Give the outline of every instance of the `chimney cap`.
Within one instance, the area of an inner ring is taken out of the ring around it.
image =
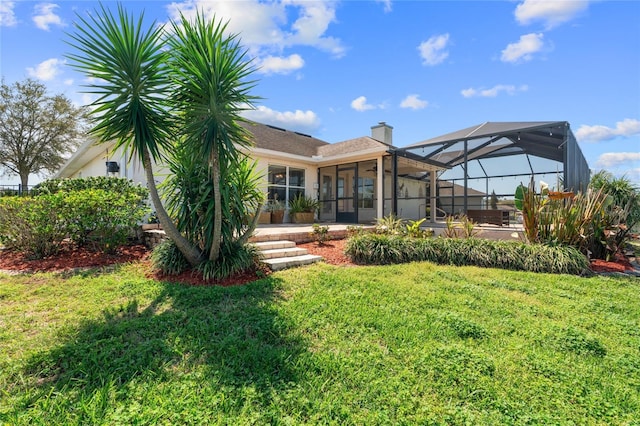
[[[386,121],[379,121],[378,124],[377,124],[371,127],[374,128],[386,127],[392,129],[393,129],[393,127],[385,122]]]

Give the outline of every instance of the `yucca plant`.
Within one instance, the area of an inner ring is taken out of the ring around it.
[[[175,90],[171,93],[185,145],[195,155],[205,159],[208,165],[209,178],[211,182],[212,210],[206,215],[212,222],[211,235],[207,238],[211,246],[207,247],[209,261],[216,263],[218,259],[223,238],[223,199],[221,179],[223,167],[228,171],[238,163],[239,148],[251,146],[250,134],[240,125],[242,111],[253,108],[251,103],[257,98],[249,94],[255,83],[249,79],[253,69],[236,35],[226,35],[227,25],[206,18],[199,11],[193,21],[182,15],[177,22],[172,22],[172,35],[166,39],[171,51],[168,61]]]
[[[178,229],[182,232],[206,254],[212,244],[214,207],[213,184],[209,174],[208,165],[204,163],[185,146],[178,143],[173,158],[168,161],[170,173],[161,187],[169,211],[177,220]],[[221,188],[221,210],[223,219],[221,247],[224,253],[225,247],[245,244],[255,228],[258,217],[255,214],[250,222],[245,219],[252,213],[260,209],[264,200],[264,195],[259,186],[262,177],[257,171],[257,165],[244,155],[240,155],[237,163],[230,166],[223,164],[221,171],[225,178],[225,184]],[[209,267],[200,269],[208,273],[219,262],[207,260]]]
[[[73,67],[91,78],[93,82],[88,84],[86,93],[97,95],[91,112],[95,125],[90,131],[101,142],[116,141],[116,148],[123,148],[141,161],[144,168],[150,196],[163,229],[193,266],[201,261],[201,252],[180,233],[163,206],[155,184],[152,162],[161,160],[165,151],[171,150],[173,119],[166,101],[171,88],[171,80],[167,63],[171,53],[164,47],[162,27],[153,22],[147,28],[143,25],[144,13],[135,21],[119,3],[117,17],[102,6],[87,18],[77,15],[76,32],[70,35],[70,44],[77,52],[67,55]]]

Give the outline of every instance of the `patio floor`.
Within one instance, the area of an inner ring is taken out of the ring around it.
[[[259,242],[283,240],[293,241],[297,243],[309,242],[315,239],[310,235],[313,230],[312,225],[290,224],[274,224],[270,225],[258,225],[250,242]],[[523,228],[521,224],[513,224],[506,226],[500,226],[488,224],[479,224],[474,228],[480,231],[477,237],[498,240],[524,240]],[[320,225],[329,227],[329,233],[333,239],[345,238],[347,233],[347,228],[355,224],[327,223],[319,223]],[[441,235],[447,226],[443,220],[435,223],[429,223],[423,228],[432,228],[436,236]],[[361,226],[365,228],[374,228],[374,225],[364,225],[360,224],[356,226]]]

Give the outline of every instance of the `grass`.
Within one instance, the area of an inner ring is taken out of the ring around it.
[[[43,274],[0,277],[0,424],[501,424],[636,424],[640,407],[640,288],[636,279],[619,277],[580,277],[415,263],[403,265],[344,268],[322,265],[280,272],[247,286],[228,288],[188,287],[146,279],[141,265],[128,265],[109,272],[93,271],[64,276]]]

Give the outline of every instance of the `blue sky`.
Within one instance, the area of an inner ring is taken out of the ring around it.
[[[258,121],[308,133],[331,143],[370,134],[370,127],[383,120],[394,127],[394,145],[402,146],[487,121],[569,121],[592,170],[606,169],[618,176],[624,175],[640,185],[640,1],[535,0],[501,1],[356,1],[314,2],[305,0],[263,1],[189,1],[125,1],[127,10],[136,14],[144,9],[147,19],[164,23],[181,12],[189,16],[199,9],[228,21],[230,29],[238,34],[259,69],[254,94],[263,98],[249,117]],[[91,100],[80,92],[85,78],[68,67],[64,55],[70,51],[65,33],[72,31],[76,14],[84,15],[99,6],[94,1],[0,1],[0,73],[7,84],[30,77],[43,81],[52,93],[63,93],[79,105]],[[16,180],[8,176],[0,177],[0,184]],[[103,2],[115,12],[116,2]]]

